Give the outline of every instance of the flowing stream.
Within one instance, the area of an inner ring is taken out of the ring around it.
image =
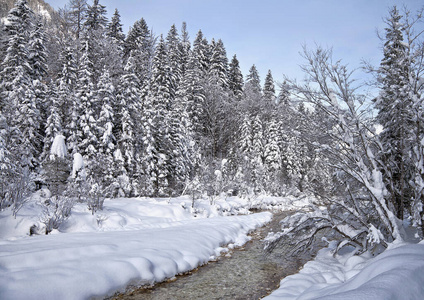
[[[238,248],[223,256],[185,275],[178,276],[172,281],[157,284],[150,288],[141,288],[118,295],[113,299],[182,299],[186,300],[193,299],[259,299],[269,294],[279,286],[279,282],[286,276],[297,273],[304,263],[311,259],[322,245],[318,244],[308,253],[299,253],[291,254],[290,248],[284,244],[277,248],[270,254],[263,249],[262,239],[271,231],[276,232],[280,230],[279,221],[292,212],[279,212],[274,214],[272,221],[268,224],[252,233],[252,240],[245,244],[243,248]]]

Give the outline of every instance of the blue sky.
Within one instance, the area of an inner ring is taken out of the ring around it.
[[[384,24],[383,19],[388,13],[388,9],[394,5],[401,7],[405,5],[413,12],[424,6],[423,0],[296,0],[184,0],[100,0],[99,2],[107,7],[109,17],[118,7],[125,32],[137,19],[144,18],[155,34],[166,34],[173,23],[179,28],[185,20],[192,42],[200,28],[209,41],[213,38],[223,40],[229,59],[236,53],[239,60],[243,74],[247,74],[250,67],[255,64],[263,81],[269,68],[276,81],[282,81],[284,74],[292,78],[303,78],[299,66],[304,62],[299,54],[304,44],[312,48],[316,44],[326,47],[333,47],[335,58],[340,59],[353,68],[359,67],[362,58],[377,65],[381,58],[381,44],[376,33],[377,29],[383,32]],[[69,0],[46,0],[56,9],[64,6]],[[89,5],[93,2],[88,0]]]

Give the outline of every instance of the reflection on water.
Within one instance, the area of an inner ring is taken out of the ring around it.
[[[143,288],[118,296],[114,299],[182,299],[186,300],[191,299],[259,299],[267,295],[278,287],[279,283],[283,277],[296,273],[305,262],[311,259],[311,254],[307,253],[291,254],[288,246],[283,245],[270,254],[263,250],[263,245],[261,241],[271,230],[275,232],[279,230],[279,221],[291,212],[280,212],[275,214],[273,220],[266,226],[256,231],[252,236],[252,240],[243,247],[232,252],[230,257],[223,256],[216,261],[203,266],[187,275],[179,276],[175,281],[158,284],[151,288]]]

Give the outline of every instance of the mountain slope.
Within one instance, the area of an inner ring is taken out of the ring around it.
[[[35,13],[43,15],[47,20],[51,20],[54,15],[56,15],[55,11],[50,5],[46,3],[42,0],[27,0],[29,5],[31,8]],[[0,17],[1,19],[5,18],[8,14],[8,13],[13,7],[16,1],[17,0],[0,0]]]

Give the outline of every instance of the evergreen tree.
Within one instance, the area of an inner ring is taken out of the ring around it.
[[[263,177],[264,173],[263,158],[264,145],[263,144],[263,125],[259,115],[256,115],[252,121],[252,144],[251,159],[252,173],[251,178],[253,186],[256,192],[262,191],[263,187]]]
[[[30,38],[31,33],[34,27],[33,23],[34,15],[28,5],[26,0],[18,0],[14,8],[8,14],[6,28],[8,42],[5,59],[2,63],[1,79],[2,101],[0,108],[9,118],[8,122],[10,126],[18,128],[22,135],[21,139],[14,141],[21,149],[24,159],[23,164],[32,168],[36,168],[41,148],[41,139],[40,132],[41,116],[38,107],[31,76],[33,71],[29,62],[29,55],[28,51]]]
[[[177,93],[177,101],[181,103],[185,107],[185,111],[187,112],[190,123],[192,127],[191,131],[193,132],[197,141],[200,141],[200,137],[203,133],[204,129],[204,112],[205,92],[204,87],[202,84],[202,74],[199,65],[193,55],[190,55],[187,69],[184,75],[182,82],[179,87]]]
[[[98,132],[99,148],[100,152],[108,156],[107,158],[111,163],[113,160],[113,153],[116,147],[116,139],[114,135],[114,115],[113,106],[116,106],[115,89],[113,85],[108,71],[104,70],[101,78],[99,84],[97,91],[97,98],[100,100],[101,108],[98,120],[97,121]]]
[[[228,71],[228,60],[223,42],[220,38],[217,43],[212,42],[211,60],[210,62],[209,73],[219,79],[219,83],[224,89],[228,89],[229,85]]]
[[[132,54],[135,65],[135,74],[137,75],[141,90],[145,94],[147,94],[146,90],[147,90],[151,79],[153,59],[155,50],[154,46],[156,41],[148,27],[144,19],[142,18],[134,23],[134,24],[130,29],[124,43],[124,51],[123,55],[125,63]]]
[[[43,20],[41,16],[37,16],[35,20],[36,22],[33,30],[30,35],[29,42],[29,63],[31,67],[31,75],[34,92],[36,106],[40,113],[40,122],[45,122],[48,115],[48,98],[47,96],[48,88],[45,83],[48,71],[47,60],[48,55],[46,47],[47,41],[44,30]],[[40,135],[44,137],[44,126],[40,126]]]
[[[134,119],[136,111],[142,111],[138,109],[141,107],[139,103],[140,99],[140,94],[138,78],[135,74],[135,65],[134,58],[130,55],[121,79],[120,89],[118,97],[117,126],[117,131],[116,136],[125,167],[128,176],[133,177],[135,170],[135,148],[136,144],[135,137],[135,130],[136,120]]]
[[[274,81],[272,75],[271,70],[269,70],[265,79],[265,81],[263,91],[265,101],[272,104],[273,103],[275,103],[275,88]]]
[[[193,43],[193,57],[196,61],[198,63],[198,67],[201,72],[202,72],[203,76],[208,73],[210,60],[209,59],[209,46],[207,40],[203,37],[203,33],[200,29]]]
[[[42,81],[46,78],[48,71],[47,61],[48,55],[46,46],[47,40],[44,29],[43,20],[41,16],[37,16],[35,19],[35,24],[34,28],[31,33],[29,39],[29,62],[31,67],[32,73],[32,79],[35,80]]]
[[[5,27],[5,36],[6,46],[5,57],[1,64],[2,68],[0,72],[1,84],[1,91],[3,95],[2,103],[0,103],[0,108],[5,109],[14,110],[14,105],[18,104],[18,99],[15,98],[13,94],[15,90],[16,80],[19,79],[28,88],[32,84],[31,79],[32,70],[29,61],[29,55],[28,50],[29,38],[33,28],[33,13],[29,8],[26,0],[21,0],[16,3],[14,8],[10,11],[7,17],[7,21]],[[12,97],[16,99],[11,101],[6,98]]]
[[[43,143],[44,144],[43,151],[41,155],[41,161],[44,161],[49,158],[50,149],[55,137],[62,134],[62,119],[60,113],[58,98],[58,94],[57,94],[55,85],[49,88],[49,97],[50,109],[48,117],[45,126],[45,133]]]
[[[78,107],[74,102],[76,101],[74,91],[76,90],[77,80],[77,65],[76,61],[74,57],[73,51],[70,47],[66,47],[63,51],[60,57],[61,63],[61,70],[58,76],[57,82],[58,104],[59,113],[62,121],[62,125],[64,129],[64,134],[67,138],[69,135],[68,128],[72,121],[73,111],[74,107]],[[72,151],[74,143],[68,142],[68,149]]]
[[[408,194],[408,183],[411,179],[409,173],[411,169],[408,152],[410,136],[412,126],[411,122],[412,118],[412,102],[409,95],[409,63],[406,46],[403,37],[403,26],[401,20],[402,17],[395,6],[390,12],[390,16],[386,21],[387,26],[384,48],[384,57],[381,63],[379,71],[382,88],[375,105],[378,110],[376,121],[383,126],[383,131],[380,135],[385,152],[382,155],[383,164],[387,166],[385,173],[387,187],[395,199],[391,200],[395,205],[396,214],[398,218],[403,219],[404,207]]]
[[[121,22],[121,18],[118,9],[115,9],[115,11],[109,24],[107,28],[107,35],[113,39],[119,46],[123,47],[124,42],[125,38],[125,33],[124,35]]]
[[[165,45],[163,38],[161,36],[156,52],[153,63],[152,81],[148,95],[150,107],[146,107],[153,116],[153,121],[154,129],[152,133],[154,142],[152,151],[156,169],[154,174],[156,174],[154,184],[156,194],[160,196],[169,195],[169,180],[171,175],[170,170],[170,160],[173,156],[172,152],[168,150],[170,143],[169,139],[170,121],[170,114],[172,103],[175,97],[175,78],[170,71]]]
[[[249,73],[246,77],[246,79],[244,89],[244,93],[245,97],[244,98],[248,107],[253,108],[255,111],[257,106],[261,105],[262,93],[261,87],[260,84],[260,78],[257,70],[255,65],[254,65],[249,69]]]
[[[99,0],[93,0],[93,5],[88,5],[86,15],[86,19],[84,23],[84,25],[89,31],[94,30],[103,30],[106,28],[107,24],[108,21],[106,16],[107,12],[106,11],[106,7],[100,4],[99,5]]]
[[[189,35],[187,31],[186,24],[187,23],[183,22],[181,30],[181,41],[179,47],[180,45],[180,51],[181,59],[180,57],[181,65],[181,76],[184,76],[186,71],[188,67],[189,60],[191,49],[191,44],[189,39]]]
[[[11,187],[10,185],[10,181],[14,174],[17,170],[16,162],[13,157],[13,154],[9,140],[11,130],[7,123],[6,119],[0,110],[0,167],[0,209],[2,210],[7,207],[11,204],[8,195]]]
[[[281,144],[280,138],[281,138],[279,125],[275,117],[268,122],[265,132],[266,141],[264,147],[264,161],[266,172],[266,182],[268,186],[268,191],[278,194],[279,191],[278,186],[282,183],[278,181],[282,164],[281,161],[280,143]]]
[[[146,21],[142,18],[141,19],[136,21],[130,29],[125,40],[124,51],[124,57],[128,59],[131,52],[131,51],[135,51],[142,47],[142,46],[147,39],[148,39],[150,32],[147,25]]]
[[[234,55],[229,66],[229,74],[228,78],[229,82],[229,88],[233,93],[237,99],[240,99],[242,95],[243,91],[243,76],[240,69],[239,62],[236,56],[237,55]]]
[[[92,78],[92,73],[93,67],[88,54],[89,52],[89,44],[86,40],[85,46],[85,50],[81,59],[81,65],[79,70],[79,74],[77,92],[76,96],[79,100],[79,110],[77,127],[78,141],[78,146],[81,153],[89,165],[91,160],[94,158],[98,150],[96,118],[97,114],[95,112],[97,105],[97,100],[94,91],[94,86]]]
[[[181,49],[180,44],[180,39],[177,31],[175,25],[172,25],[170,30],[166,38],[166,48],[170,72],[174,78],[177,86],[181,79],[183,70],[182,69],[183,65]]]
[[[288,89],[287,82],[285,81],[281,84],[280,85],[280,91],[276,100],[276,103],[281,105],[283,108],[287,108],[290,104],[290,97]]]

